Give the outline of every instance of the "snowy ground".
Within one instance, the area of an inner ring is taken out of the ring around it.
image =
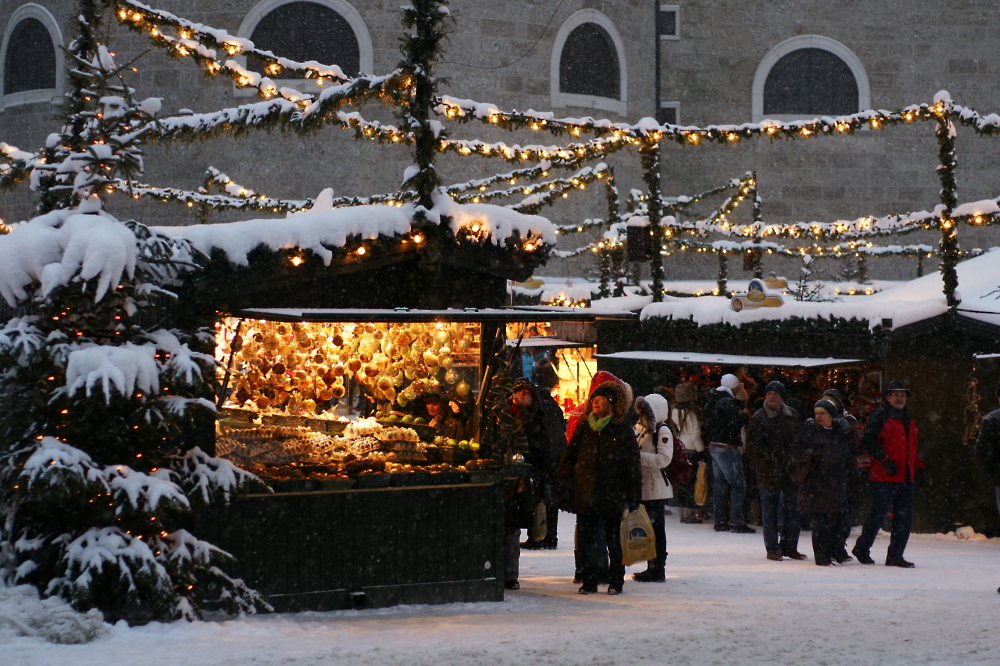
[[[640,584],[627,580],[623,596],[579,596],[572,582],[572,517],[562,514],[560,550],[523,553],[521,589],[502,603],[466,604],[275,616],[190,624],[183,622],[137,628],[115,627],[109,637],[84,645],[51,645],[38,639],[16,638],[0,645],[0,662],[6,666],[105,666],[112,663],[168,663],[172,666],[203,665],[358,665],[379,664],[491,666],[506,664],[714,664],[863,665],[908,664],[1000,664],[1000,541],[961,541],[945,535],[914,535],[905,554],[918,565],[915,571],[855,564],[820,569],[811,562],[767,562],[760,535],[715,534],[709,525],[681,525],[668,516],[668,583]],[[883,556],[888,538],[882,534],[872,553],[878,563]],[[799,549],[811,555],[808,533],[804,533]]]

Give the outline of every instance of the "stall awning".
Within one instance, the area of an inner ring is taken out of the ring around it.
[[[569,348],[592,347],[592,344],[574,342],[548,336],[534,336],[536,337],[524,338],[520,341],[520,348]],[[518,339],[508,339],[506,345],[513,347],[518,345]]]
[[[275,321],[298,322],[429,322],[439,321],[460,322],[481,322],[486,321],[513,322],[563,321],[592,322],[599,319],[636,319],[635,313],[601,311],[599,315],[582,308],[562,308],[512,307],[508,308],[476,308],[428,310],[401,308],[391,309],[341,309],[263,308],[246,309],[235,312],[232,316]]]
[[[796,368],[808,368],[857,364],[864,363],[863,359],[784,357],[755,356],[664,351],[631,351],[608,354],[597,354],[598,358],[690,364],[781,367]]]

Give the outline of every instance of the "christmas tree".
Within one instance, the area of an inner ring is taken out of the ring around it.
[[[142,170],[141,142],[156,126],[159,99],[136,100],[123,78],[130,64],[118,65],[112,53],[96,39],[101,19],[94,2],[83,0],[78,18],[79,35],[68,48],[71,89],[63,109],[63,131],[49,137],[43,159],[34,165],[33,186],[39,193],[39,216],[5,236],[0,247],[0,264],[4,265],[3,297],[11,304],[26,304],[31,314],[11,319],[0,333],[0,579],[7,584],[33,583],[43,595],[59,595],[81,610],[98,607],[108,619],[197,618],[209,601],[232,613],[267,608],[256,593],[223,572],[228,555],[186,531],[193,511],[220,496],[225,497],[253,478],[230,463],[184,445],[197,423],[215,410],[210,382],[214,368],[209,330],[168,331],[145,323],[162,319],[162,309],[176,296],[170,291],[194,265],[186,242],[168,239],[135,222],[121,222],[103,211],[102,197],[119,181],[131,182]]]

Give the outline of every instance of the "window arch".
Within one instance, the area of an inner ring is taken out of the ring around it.
[[[62,45],[62,35],[54,18],[45,8],[33,3],[20,6],[10,18],[0,44],[0,108],[36,102],[58,102],[64,63],[57,53],[57,45]]]
[[[627,65],[622,40],[614,25],[608,17],[596,10],[584,9],[573,14],[562,25],[555,39],[552,55],[550,77],[551,106],[556,107],[574,106],[599,109],[625,115],[627,111]]]
[[[348,77],[372,72],[374,68],[371,38],[363,19],[354,7],[344,0],[263,0],[248,13],[237,32],[238,36],[251,39],[257,48],[269,50],[282,57],[300,61],[314,60],[327,65],[339,65]],[[314,91],[318,88],[312,80],[304,80],[296,73],[288,72],[284,78],[276,83],[306,91]],[[249,69],[261,71],[260,65],[251,60],[247,65]],[[255,95],[254,90],[238,90],[237,95]]]
[[[870,107],[870,92],[867,74],[860,60],[846,46],[832,39],[814,35],[806,35],[785,40],[772,49],[762,60],[757,69],[753,85],[753,122],[771,118],[782,120],[853,114]]]

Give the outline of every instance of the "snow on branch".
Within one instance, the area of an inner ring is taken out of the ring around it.
[[[66,392],[72,395],[85,388],[88,398],[92,395],[95,385],[103,391],[106,402],[110,403],[114,392],[123,397],[131,397],[136,391],[148,394],[159,393],[159,370],[155,359],[156,349],[154,345],[136,345],[129,343],[122,346],[93,346],[73,351],[69,354],[66,372]]]
[[[8,188],[28,179],[35,165],[41,157],[35,153],[28,153],[6,143],[0,142],[0,189]]]
[[[269,51],[257,49],[251,40],[233,35],[225,31],[179,17],[169,12],[151,7],[135,0],[116,0],[115,7],[118,21],[136,31],[148,33],[154,44],[165,48],[176,57],[191,57],[213,75],[220,73],[228,75],[241,87],[255,87],[265,98],[277,95],[288,98],[307,99],[311,97],[288,89],[278,90],[270,79],[248,70],[232,60],[220,61],[219,51],[231,57],[242,54],[263,63],[267,74],[277,76],[286,71],[299,73],[315,80],[321,85],[324,81],[339,84],[347,84],[367,77],[353,78],[345,74],[340,66],[322,64],[314,61],[300,62],[279,56]],[[176,36],[169,35],[160,30],[165,26],[175,29]]]
[[[563,194],[571,189],[584,189],[587,184],[605,177],[608,172],[608,166],[603,162],[591,167],[584,167],[571,176],[565,178],[552,180],[525,186],[518,186],[501,190],[470,193],[454,197],[456,201],[462,203],[471,201],[475,203],[522,194],[528,197],[511,208],[525,212],[536,212],[542,205],[553,203],[555,197]]]
[[[207,504],[216,496],[222,496],[227,502],[233,493],[258,478],[224,459],[210,457],[197,446],[181,455],[174,457],[172,467],[180,477],[188,495]]]
[[[564,146],[522,145],[517,144],[510,146],[503,142],[489,143],[477,140],[445,139],[438,139],[438,150],[442,152],[454,152],[463,156],[475,155],[492,158],[497,157],[513,163],[525,161],[551,161],[552,167],[575,167],[584,161],[599,160],[632,144],[627,140],[619,137],[606,137],[580,143],[575,143]]]
[[[863,129],[879,129],[921,121],[941,122],[948,117],[972,128],[980,135],[1000,135],[1000,116],[993,114],[983,116],[970,109],[953,104],[945,91],[937,93],[933,103],[914,104],[895,111],[883,110],[866,110],[850,115],[790,121],[764,120],[760,122],[735,125],[712,125],[704,127],[661,124],[650,118],[645,118],[633,125],[589,118],[556,118],[553,113],[530,110],[525,112],[500,110],[496,105],[445,96],[438,98],[435,112],[461,122],[479,121],[510,130],[528,129],[559,134],[568,133],[574,136],[591,132],[598,136],[623,137],[631,141],[643,143],[670,140],[683,144],[696,146],[706,142],[728,144],[755,138],[802,138],[851,134]]]
[[[179,139],[200,140],[223,135],[244,135],[255,129],[273,129],[282,125],[306,133],[328,124],[338,124],[345,129],[354,129],[358,138],[365,138],[382,143],[410,142],[409,134],[391,125],[384,125],[376,121],[366,121],[357,114],[340,112],[342,107],[363,102],[375,96],[385,95],[390,87],[398,85],[403,77],[398,71],[387,77],[366,77],[324,90],[314,102],[303,98],[295,100],[278,98],[205,113],[168,116],[158,120],[159,138],[163,140]]]

